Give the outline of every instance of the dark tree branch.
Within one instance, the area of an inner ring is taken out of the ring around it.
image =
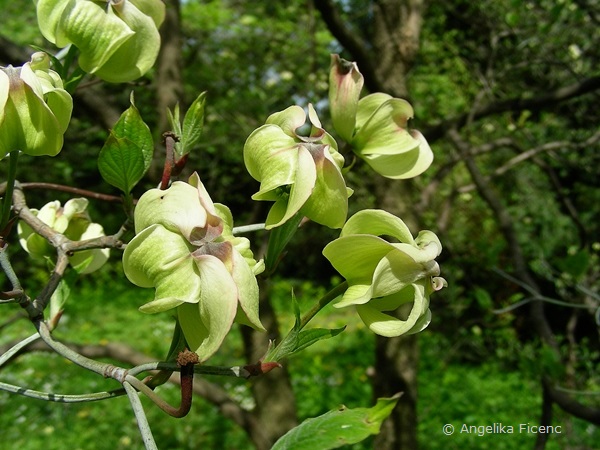
[[[418,212],[421,213],[427,210],[433,197],[444,179],[453,171],[456,165],[463,161],[459,155],[455,155],[445,163],[439,166],[436,172],[426,187],[422,189],[419,202],[416,206]],[[499,138],[497,140],[480,145],[471,149],[471,155],[474,156],[490,152],[498,148],[507,147],[512,147],[517,146],[512,138]]]
[[[450,129],[447,134],[454,145],[464,157],[465,163],[482,199],[487,203],[497,220],[499,228],[507,242],[516,277],[526,285],[534,292],[541,296],[541,290],[537,282],[529,271],[511,216],[479,170],[472,156],[468,142],[464,141],[456,129]],[[556,389],[551,378],[544,376],[542,380],[543,386],[551,397],[552,401],[557,404],[564,410],[574,416],[596,424],[600,424],[600,409],[589,407],[579,402],[564,392]],[[543,301],[533,301],[530,306],[529,317],[534,329],[543,343],[552,349],[560,357],[560,350],[555,336],[546,318],[544,305]]]
[[[472,156],[469,143],[463,140],[455,128],[447,133],[449,138],[461,154],[472,178],[481,196],[486,202],[497,219],[498,226],[507,242],[517,278],[529,286],[534,291],[539,293],[540,289],[530,274],[527,265],[516,231],[513,226],[512,218],[479,170]],[[534,308],[536,313],[532,317],[536,330],[544,342],[557,351],[558,347],[555,337],[545,317],[543,302],[532,302],[532,311]]]
[[[88,89],[79,89],[73,94],[74,102],[85,114],[91,118],[104,129],[112,129],[121,116],[121,110],[115,106],[110,95],[100,86],[95,86]]]
[[[460,129],[472,121],[475,121],[485,117],[506,112],[518,112],[526,110],[530,110],[535,111],[554,106],[559,103],[600,89],[600,76],[594,76],[581,81],[532,98],[514,98],[496,102],[477,108],[472,111],[444,121],[437,125],[422,128],[421,131],[430,143],[442,138],[449,129]]]
[[[122,197],[110,195],[64,185],[54,183],[38,182],[26,182],[20,184],[21,188],[26,189],[34,189],[53,190],[65,192],[98,200],[114,203],[123,203]],[[3,185],[0,185],[0,193],[4,191]]]
[[[527,160],[532,159],[541,153],[551,152],[555,150],[561,150],[572,149],[575,151],[586,148],[595,144],[600,140],[600,131],[594,134],[584,141],[580,142],[562,141],[549,142],[525,151],[513,140],[509,138],[501,138],[494,142],[471,148],[470,156],[474,157],[502,147],[511,148],[515,150],[518,154],[496,169],[491,174],[487,179],[494,177],[500,176]],[[460,193],[464,193],[476,189],[476,184],[470,184],[457,188]],[[459,157],[451,160],[445,165],[454,165],[463,159]]]
[[[172,109],[183,97],[183,82],[182,78],[183,64],[180,7],[179,0],[166,0],[166,14],[165,21],[162,25],[160,30],[161,38],[161,47],[156,64],[156,74],[155,87],[156,91],[158,119],[157,124],[157,129],[161,134],[170,130],[167,115],[167,108]]]
[[[556,388],[552,380],[546,377],[543,381],[544,386],[548,391],[552,401],[560,406],[563,410],[572,415],[579,418],[600,426],[600,408],[595,408],[584,405],[576,400],[565,392]]]
[[[338,41],[352,56],[364,77],[365,85],[369,91],[374,92],[385,90],[376,72],[376,67],[374,61],[373,53],[369,51],[364,41],[351,30],[344,22],[335,3],[331,0],[313,0],[314,6],[320,13],[323,20],[332,34]]]
[[[544,170],[547,175],[554,192],[563,212],[570,218],[577,229],[580,243],[580,245],[584,246],[588,245],[589,241],[588,233],[576,207],[570,196],[566,194],[559,177],[556,171],[550,165],[538,158],[533,161]]]
[[[500,176],[527,160],[531,159],[546,172],[550,183],[563,210],[571,219],[578,230],[581,244],[586,245],[588,239],[585,227],[574,204],[569,197],[565,194],[558,175],[554,169],[537,156],[541,153],[570,149],[577,150],[584,149],[596,144],[600,139],[600,130],[582,142],[561,141],[549,142],[525,151],[513,140],[508,138],[501,138],[494,142],[471,148],[470,156],[473,157],[482,154],[499,147],[509,147],[515,150],[518,154],[501,166],[497,168],[489,175],[484,178],[488,181],[495,177]],[[420,207],[426,207],[431,194],[444,177],[462,158],[454,158],[439,169],[432,181],[423,192]],[[477,189],[476,185],[472,183],[454,189],[459,193],[464,193]]]
[[[552,421],[553,412],[552,407],[553,405],[552,398],[547,388],[544,385],[542,396],[542,409],[540,421],[540,426],[547,426],[551,425]],[[550,434],[546,433],[538,433],[537,436],[534,448],[534,450],[544,450]]]

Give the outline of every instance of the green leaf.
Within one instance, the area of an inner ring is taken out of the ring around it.
[[[299,336],[301,329],[301,321],[299,305],[292,290],[292,302],[295,319],[295,322],[293,327],[277,346],[269,350],[263,359],[264,362],[268,362],[272,361],[277,362],[296,351],[299,341]]]
[[[301,321],[299,305],[292,291],[292,299],[295,321],[293,328],[283,339],[280,344],[268,352],[263,359],[264,362],[272,361],[277,362],[312,345],[321,340],[328,339],[337,335],[344,331],[345,327],[334,329],[324,329],[320,328],[301,331]]]
[[[295,216],[280,226],[273,229],[270,234],[265,260],[266,273],[271,274],[281,259],[283,250],[290,241],[297,230],[300,223],[304,216],[302,213],[297,213]]]
[[[512,11],[505,14],[505,20],[507,24],[511,27],[515,27],[518,25],[519,21],[519,14],[516,12]]]
[[[182,137],[182,130],[180,120],[180,110],[179,103],[177,103],[174,108],[173,112],[169,109],[167,109],[167,114],[170,127],[172,132],[173,132],[178,136]]]
[[[181,351],[185,350],[186,346],[185,338],[179,322],[176,320],[170,347],[165,361],[176,361],[178,355]]]
[[[149,167],[152,159],[153,147],[153,142],[150,130],[144,122],[133,102],[133,93],[130,107],[123,113],[110,134],[100,153],[98,161],[99,171],[106,182],[120,189],[126,194],[130,193],[133,187],[137,184]]]
[[[170,130],[180,139],[183,133],[181,124],[180,119],[180,110],[179,103],[177,103],[174,108],[173,112],[167,108],[167,115],[168,121],[170,125]],[[183,154],[181,142],[179,140],[175,140],[174,148],[177,155]]]
[[[328,329],[320,328],[305,330],[299,333],[295,349],[291,351],[288,355],[296,353],[308,347],[321,340],[328,339],[338,335],[339,334],[344,331],[346,327],[345,326],[337,329]]]
[[[298,426],[291,430],[278,440],[271,450],[312,450],[316,449],[323,450],[331,449],[360,442],[371,435],[378,434],[382,423],[390,415],[401,394],[397,394],[392,397],[378,399],[377,404],[371,408],[363,408],[349,409],[345,407],[326,413],[316,418],[308,419]]]
[[[178,135],[181,137],[181,156],[188,153],[197,145],[200,140],[202,133],[204,121],[204,108],[206,97],[206,92],[202,92],[192,104],[186,113],[183,123],[182,133]]]
[[[167,356],[163,361],[174,362],[181,351],[185,350],[187,346],[186,340],[178,320],[175,318],[176,320],[170,347]],[[162,370],[152,376],[152,377],[146,384],[152,389],[162,385],[169,381],[173,371],[166,370]]]
[[[476,300],[479,306],[483,309],[488,309],[492,308],[493,304],[493,300],[489,292],[484,289],[479,287],[475,287],[473,293]]]
[[[62,311],[64,305],[70,296],[71,290],[71,286],[75,282],[73,275],[66,276],[61,279],[59,285],[53,293],[50,299],[49,319],[52,324],[58,318]],[[52,325],[56,326],[56,322]],[[72,274],[74,272],[67,272]]]

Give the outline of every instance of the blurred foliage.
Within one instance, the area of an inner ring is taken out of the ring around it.
[[[455,362],[456,341],[437,333],[426,331],[422,334],[419,388],[419,438],[423,449],[506,449],[531,447],[535,436],[525,434],[477,436],[457,433],[450,438],[440,431],[445,423],[485,425],[500,422],[505,424],[536,423],[539,414],[540,398],[536,381],[527,368],[507,365],[497,358],[481,365],[481,358],[467,362]],[[76,404],[51,403],[0,392],[0,432],[7,447],[28,450],[43,448],[50,450],[89,448],[91,442],[98,450],[139,448],[141,444],[134,417],[125,397],[99,402]],[[320,343],[293,357],[288,361],[295,391],[299,393],[298,406],[300,419],[317,416],[342,404],[352,407],[369,406],[373,337],[351,309],[333,310],[313,326],[334,327],[348,323],[348,330],[335,338],[335,351],[328,344]],[[125,341],[138,350],[159,358],[167,353],[173,321],[168,314],[142,315],[135,309],[153,296],[151,290],[131,290],[125,280],[105,273],[106,279],[83,283],[75,296],[66,304],[66,312],[56,332],[58,338],[84,344],[102,344]],[[180,449],[236,449],[249,448],[247,437],[235,424],[221,416],[217,408],[198,397],[194,398],[193,409],[185,419],[170,418],[142,397],[150,423],[158,424],[153,430],[159,448]],[[63,393],[80,393],[116,388],[116,383],[86,372],[54,355],[32,353],[20,357],[12,364],[2,370],[2,380],[35,389]],[[285,279],[275,282],[272,290],[276,308],[283,316],[282,330],[290,326],[293,319],[290,302],[292,288],[303,309],[308,307],[313,299],[323,294],[323,289],[305,281]],[[599,431],[584,422],[573,419],[556,409],[555,424],[564,426],[565,433],[551,440],[548,449],[554,450],[578,445],[592,449]],[[253,404],[250,388],[252,381],[214,377],[209,377],[209,381],[224,387],[230,395],[249,409]],[[239,333],[233,332],[210,364],[243,364]],[[1,344],[31,333],[27,320],[21,320],[3,330]],[[165,385],[157,391],[174,405],[178,402],[178,387]],[[356,450],[372,448],[370,441],[350,447]],[[515,343],[515,350],[533,353]],[[588,389],[599,388],[600,379]],[[473,350],[461,349],[463,355]]]

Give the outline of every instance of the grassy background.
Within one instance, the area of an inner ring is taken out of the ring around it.
[[[451,356],[452,341],[432,331],[424,331],[420,339],[422,357],[419,378],[419,432],[421,449],[500,449],[533,448],[535,435],[518,433],[518,423],[538,423],[541,400],[538,383],[518,368],[502,366],[494,357],[476,363],[459,361]],[[0,450],[117,449],[142,448],[134,417],[126,397],[92,403],[74,404],[51,403],[0,392]],[[289,361],[301,418],[316,416],[343,404],[351,407],[372,406],[368,372],[372,362],[373,339],[351,310],[338,310],[330,307],[314,325],[333,327],[348,324],[348,329],[335,339],[319,343]],[[120,274],[108,273],[95,284],[83,282],[66,306],[66,313],[55,335],[59,339],[92,344],[120,341],[159,358],[167,353],[173,323],[168,314],[150,316],[139,313],[136,308],[152,297],[152,290],[132,289]],[[172,419],[142,398],[159,448],[180,449],[246,449],[251,447],[244,434],[236,425],[220,416],[215,407],[196,397],[191,413],[184,419]],[[117,388],[116,383],[86,372],[61,358],[50,354],[27,354],[0,370],[0,380],[28,388],[59,393],[83,393]],[[598,428],[571,418],[556,409],[554,424],[562,426],[563,434],[551,436],[547,449],[599,448],[600,434]],[[291,288],[304,309],[324,291],[306,282],[279,281],[272,292],[286,328],[292,323],[289,302]],[[234,330],[210,364],[236,365],[243,363],[238,332]],[[459,432],[463,423],[476,426],[497,423],[515,426],[515,434],[478,436]],[[249,380],[210,379],[226,387],[232,396],[250,406]],[[31,325],[25,319],[3,329],[0,344],[31,334]],[[163,385],[158,392],[174,404],[178,403],[178,388]],[[16,312],[15,307],[5,306],[0,311],[2,320]],[[448,423],[455,426],[455,435],[445,436],[441,428]],[[372,448],[369,441],[353,447],[357,449]]]

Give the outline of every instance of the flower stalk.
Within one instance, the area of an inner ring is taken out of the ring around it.
[[[332,289],[321,298],[309,311],[305,313],[300,322],[300,329],[304,328],[309,322],[317,313],[334,300],[341,295],[347,290],[348,286],[347,280]]]

